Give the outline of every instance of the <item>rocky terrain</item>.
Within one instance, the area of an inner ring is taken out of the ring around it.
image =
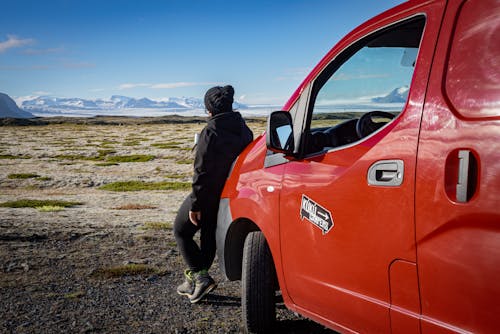
[[[122,119],[118,122],[98,118],[99,122],[88,120],[67,122],[54,120],[25,126],[8,125],[0,126],[0,333],[241,333],[240,282],[223,282],[216,262],[211,271],[219,283],[218,288],[204,301],[194,305],[175,293],[175,288],[182,279],[183,262],[177,251],[171,228],[177,209],[188,192],[192,173],[192,145],[194,134],[201,130],[203,123],[196,119],[176,122],[154,122],[150,120]],[[322,327],[295,315],[279,304],[276,333],[332,333]],[[257,136],[262,132],[265,124],[261,121],[251,121],[250,125]]]

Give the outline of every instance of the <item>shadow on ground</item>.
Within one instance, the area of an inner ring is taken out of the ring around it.
[[[295,319],[287,319],[277,320],[272,333],[281,334],[308,334],[312,333],[317,334],[334,334],[338,333],[310,320],[298,316],[294,316]],[[208,304],[213,306],[232,307],[241,307],[241,299],[238,297],[227,296],[216,294],[210,294],[199,304]],[[291,313],[282,302],[277,305],[277,313]]]

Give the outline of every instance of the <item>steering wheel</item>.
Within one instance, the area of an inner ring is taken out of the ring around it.
[[[388,122],[374,122],[374,118],[378,117],[379,118],[387,118],[392,120],[396,116],[388,112],[380,111],[372,111],[367,113],[366,113],[360,117],[356,124],[356,132],[360,139],[365,137],[372,133],[387,123]]]

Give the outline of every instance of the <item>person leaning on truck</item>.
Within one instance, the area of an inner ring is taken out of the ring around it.
[[[178,247],[188,268],[184,271],[185,281],[177,287],[177,293],[188,297],[191,303],[196,303],[216,287],[216,283],[208,273],[214,259],[216,250],[216,238],[215,234],[219,201],[221,193],[232,163],[241,152],[253,139],[253,134],[246,124],[240,113],[233,110],[234,90],[231,85],[222,87],[218,86],[210,88],[205,95],[204,101],[209,117],[206,125],[200,134],[196,149],[192,187],[192,191],[183,202],[174,221],[174,233]],[[200,229],[200,246],[193,239],[194,235]]]

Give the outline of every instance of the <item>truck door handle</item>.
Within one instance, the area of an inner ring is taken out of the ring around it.
[[[369,185],[380,186],[399,186],[403,183],[404,169],[404,162],[401,160],[380,160],[371,165],[368,171],[367,180]]]
[[[456,198],[457,202],[464,203],[468,202],[476,191],[477,183],[477,169],[478,171],[477,161],[471,151],[466,149],[458,150],[458,179],[456,185]]]

